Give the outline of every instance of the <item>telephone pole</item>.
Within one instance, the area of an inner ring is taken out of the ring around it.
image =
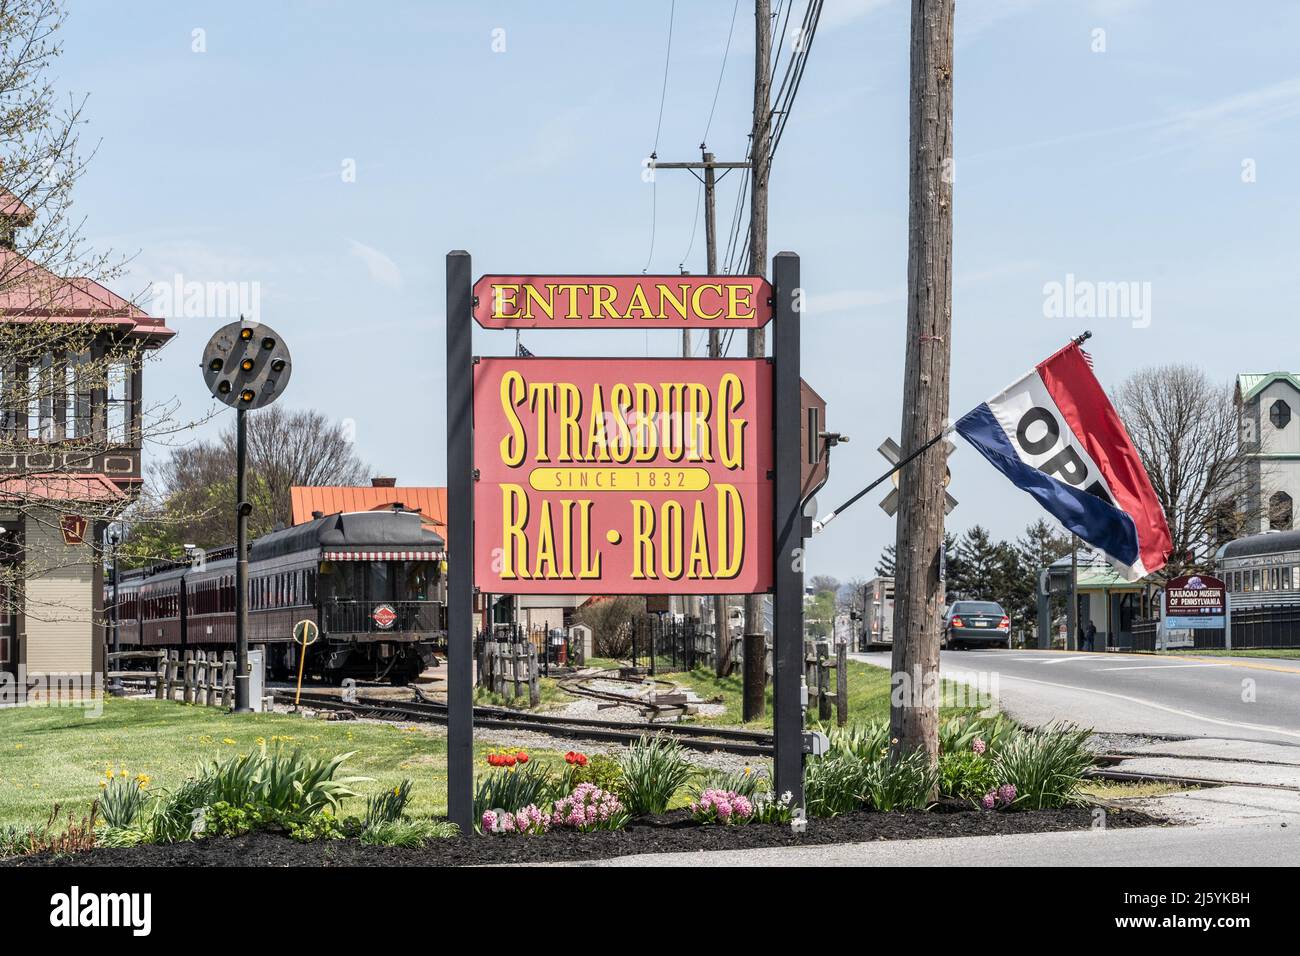
[[[749,273],[759,275],[767,275],[768,178],[770,163],[770,142],[771,118],[770,99],[771,19],[770,0],[755,0],[755,59],[753,121],[751,143],[752,178],[751,187],[749,261]],[[765,678],[766,645],[762,595],[752,594],[744,598],[744,647],[743,716],[745,720],[760,718],[765,708]],[[764,358],[766,349],[764,329],[753,329],[747,333],[747,355],[751,358]]]
[[[717,275],[716,216],[715,188],[719,178],[715,171],[721,168],[723,177],[732,169],[751,167],[750,162],[718,162],[705,143],[700,143],[702,161],[657,163],[655,169],[686,169],[702,181],[705,192],[706,269],[707,275]],[[713,599],[713,612],[715,624],[715,669],[718,677],[730,674],[732,660],[731,638],[726,617],[726,597],[717,594]],[[720,331],[711,328],[708,332],[708,354],[710,358],[718,358],[722,356]],[[691,357],[690,330],[683,330],[683,358]]]
[[[953,104],[952,84],[954,0],[913,0],[911,16],[910,77],[910,161],[907,335],[901,437],[902,455],[909,456],[942,431],[948,415],[951,311]],[[895,758],[923,748],[932,762],[937,762],[939,626],[942,599],[945,453],[941,442],[935,442],[902,469],[899,475],[900,505],[897,519],[894,630],[890,726]]]

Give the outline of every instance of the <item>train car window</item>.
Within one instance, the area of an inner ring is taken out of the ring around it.
[[[368,566],[368,573],[366,577],[366,588],[365,599],[373,601],[378,600],[389,600],[393,598],[392,587],[393,581],[390,572],[389,562],[381,561],[366,562]]]

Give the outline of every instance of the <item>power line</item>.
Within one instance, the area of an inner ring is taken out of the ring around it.
[[[724,76],[735,24],[736,17],[739,5],[739,0],[735,0],[732,15],[717,83],[702,142],[707,142],[708,136],[714,116]]]
[[[701,149],[707,142],[724,78],[730,48],[734,32],[734,28],[740,0],[735,0],[726,41],[724,45],[724,52],[706,125],[701,141]],[[694,244],[698,229],[700,205],[704,190],[703,181],[698,195],[694,213],[692,217],[692,229],[686,253],[682,256],[682,265],[688,260]]]
[[[662,125],[671,57],[671,51],[675,13],[675,0],[672,0],[664,67],[660,101],[653,148],[651,153],[652,169],[652,211],[649,248],[646,264],[642,272],[648,272],[653,258],[657,220],[657,182],[653,175],[653,162],[657,157],[657,151]]]

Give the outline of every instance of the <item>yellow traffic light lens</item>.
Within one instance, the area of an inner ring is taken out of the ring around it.
[[[241,339],[245,341],[251,340],[253,336],[253,330],[250,328],[243,328],[240,332]]]
[[[254,368],[254,363],[252,359],[246,358],[241,362],[241,368],[245,371],[250,371]]]
[[[209,364],[209,369],[214,372],[218,372],[222,370],[224,363],[220,357],[214,357]]]
[[[246,389],[241,392],[240,399],[244,402],[250,402],[254,399],[255,395],[254,391],[250,389]]]
[[[276,344],[276,340],[272,337],[263,337],[261,344],[263,349],[270,350],[274,348]]]

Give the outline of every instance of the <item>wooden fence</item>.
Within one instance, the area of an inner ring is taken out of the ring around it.
[[[217,651],[188,650],[182,655],[176,650],[166,651],[144,651],[112,652],[107,655],[109,669],[106,675],[108,680],[141,680],[158,700],[178,700],[185,703],[209,706],[233,707],[235,691],[235,656],[233,650]],[[143,669],[112,669],[113,665],[133,660],[152,662],[154,667]]]
[[[833,710],[837,726],[846,726],[848,717],[848,698],[847,643],[824,640],[805,640],[805,679],[808,691],[808,709],[811,716],[815,701],[818,720],[825,722],[831,719]],[[830,686],[830,671],[835,672],[835,688],[832,693]]]
[[[477,685],[500,695],[520,698],[527,694],[530,706],[537,706],[540,702],[540,688],[539,683],[540,669],[536,645],[529,641],[520,642],[483,640],[479,645],[477,660]]]

